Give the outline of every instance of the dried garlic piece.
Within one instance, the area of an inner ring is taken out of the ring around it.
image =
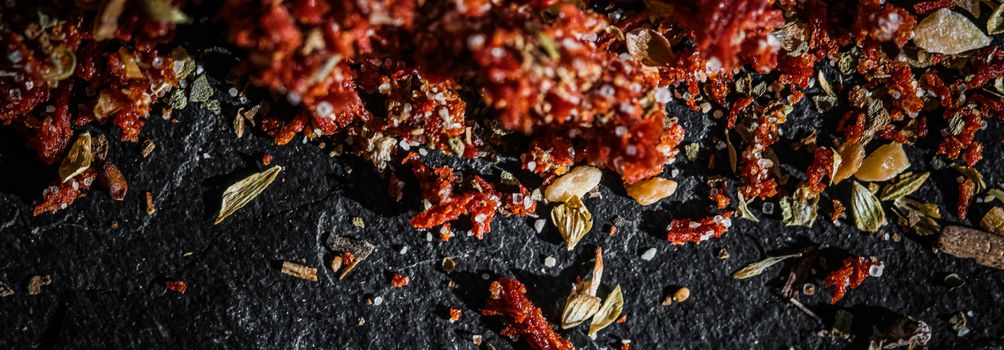
[[[603,172],[599,169],[591,166],[577,166],[567,173],[558,178],[550,185],[545,190],[545,197],[548,201],[555,202],[565,202],[574,196],[582,197],[596,187],[599,183]]]
[[[645,206],[653,204],[673,194],[676,190],[678,185],[675,181],[658,177],[640,181],[627,187],[627,194],[639,204]]]
[[[914,30],[913,42],[917,46],[929,52],[953,55],[988,46],[991,42],[990,38],[986,35],[971,21],[966,16],[944,8],[933,13],[921,21]]]
[[[864,181],[885,181],[893,178],[908,168],[910,164],[901,144],[895,142],[891,142],[880,147],[874,151],[863,160],[860,167],[853,175],[858,179]]]
[[[551,213],[552,220],[557,227],[561,235],[566,242],[567,249],[572,250],[577,244],[590,230],[592,226],[592,218],[591,214],[577,195],[572,195],[568,201],[555,207]]]
[[[597,247],[595,252],[596,256],[591,280],[586,280],[572,286],[572,290],[566,301],[563,311],[561,321],[562,329],[568,329],[579,325],[591,317],[599,310],[601,299],[596,296],[596,292],[602,280],[603,267],[602,254],[602,248]]]
[[[983,217],[980,223],[981,227],[993,233],[1004,236],[1004,209],[998,207],[994,207]]]
[[[647,28],[639,28],[629,32],[626,36],[625,43],[628,53],[636,60],[647,66],[659,66],[668,64],[672,62],[674,58],[670,42],[657,31]]]
[[[593,316],[588,334],[590,338],[595,339],[598,332],[613,323],[620,315],[623,309],[624,301],[620,285],[617,285],[613,291],[607,296],[599,310]]]
[[[929,172],[917,173],[907,172],[900,175],[896,181],[888,184],[882,188],[879,197],[881,201],[890,201],[907,196],[918,190],[923,185],[930,174]]]
[[[249,203],[259,195],[274,181],[277,176],[284,168],[280,166],[274,166],[264,171],[254,174],[228,187],[224,192],[220,211],[214,223],[218,224],[230,215]]]
[[[836,184],[854,175],[860,168],[865,157],[864,142],[848,142],[837,147],[834,155],[840,154],[841,161],[832,177],[832,183]]]
[[[318,282],[317,274],[317,270],[318,269],[287,261],[284,261],[281,268],[281,272],[287,275],[310,281],[314,282]]]
[[[732,275],[734,279],[745,279],[759,275],[768,268],[790,258],[801,257],[802,253],[793,254],[771,257],[749,264]]]
[[[76,139],[69,151],[63,159],[58,170],[61,181],[65,183],[75,176],[83,172],[89,168],[93,160],[92,145],[92,139],[89,132],[82,132]]]
[[[861,231],[872,233],[877,232],[886,222],[885,214],[879,201],[872,192],[855,180],[852,189],[852,200],[851,204],[855,225]]]

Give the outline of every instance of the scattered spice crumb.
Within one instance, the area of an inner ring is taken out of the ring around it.
[[[52,284],[52,278],[48,275],[42,276],[36,275],[31,278],[27,287],[28,293],[30,295],[37,295],[41,293],[43,287]]]
[[[690,289],[686,287],[683,287],[679,289],[674,293],[673,297],[676,302],[681,303],[688,299],[689,299],[691,293]]]
[[[170,280],[165,282],[165,287],[166,289],[180,294],[184,294],[187,289],[187,283],[183,281],[177,280]]]
[[[450,320],[451,324],[456,322],[461,318],[462,314],[462,310],[457,308],[450,308],[449,312]]]
[[[284,261],[282,264],[281,272],[287,275],[314,282],[318,281],[316,268],[305,266],[300,264],[287,261]]]
[[[391,283],[392,287],[399,287],[397,288],[403,287],[409,284],[409,279],[408,277],[398,273],[395,273],[392,278]]]

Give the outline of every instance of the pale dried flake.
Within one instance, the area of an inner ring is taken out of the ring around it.
[[[3,282],[0,282],[0,298],[3,298],[11,296],[15,294],[15,291]]]
[[[859,169],[853,175],[858,179],[864,181],[885,181],[893,178],[911,166],[901,143],[891,142],[883,145],[864,158]]]
[[[965,16],[949,9],[943,8],[931,14],[920,22],[914,30],[913,42],[917,46],[929,52],[954,55],[988,46],[991,42],[990,38],[986,35],[971,21]]]
[[[645,206],[653,204],[673,194],[676,190],[678,186],[677,181],[656,177],[645,180],[640,181],[627,187],[627,194],[639,204]]]
[[[92,145],[92,138],[89,132],[84,132],[79,135],[62,161],[58,170],[61,181],[65,183],[75,176],[85,171],[90,167],[93,160]]]
[[[590,338],[595,339],[598,332],[611,324],[617,320],[622,312],[624,301],[620,285],[617,285],[614,289],[605,299],[601,307],[593,316],[588,334]]]
[[[281,269],[281,272],[287,275],[310,281],[314,282],[318,282],[317,273],[317,269],[315,268],[287,261],[283,261]]]
[[[98,15],[94,21],[94,27],[92,36],[95,41],[100,41],[114,38],[116,32],[118,28],[118,21],[128,0],[110,0],[103,2]]]
[[[885,214],[880,202],[872,192],[859,183],[855,181],[852,188],[852,198],[851,207],[854,218],[855,226],[862,231],[872,233],[877,232],[886,222]]]
[[[363,153],[363,157],[372,163],[378,170],[382,170],[386,169],[387,165],[391,160],[395,150],[399,143],[397,139],[378,132],[365,140],[365,150]],[[403,148],[407,143],[403,139],[399,141]]]
[[[833,97],[837,97],[825,74],[823,70],[819,70],[817,74],[817,80],[821,88],[828,96]]]
[[[792,196],[782,198],[779,202],[782,212],[782,219],[784,224],[788,226],[796,226],[811,227],[817,215],[818,204],[820,197],[809,189],[808,186],[803,184],[795,192]]]
[[[602,176],[602,171],[594,166],[578,166],[555,180],[544,191],[545,198],[549,201],[554,202],[564,202],[575,196],[582,198],[599,184]]]
[[[837,147],[835,154],[839,154],[842,160],[833,175],[832,179],[832,183],[836,184],[847,178],[853,176],[860,168],[865,157],[864,143],[860,142],[846,142]]]
[[[215,92],[209,82],[205,75],[201,75],[196,78],[192,84],[188,99],[189,101],[194,102],[206,103],[210,101]]]
[[[155,149],[156,148],[156,144],[152,139],[148,139],[143,142],[141,152],[142,157],[145,158],[149,157]]]
[[[240,111],[234,116],[232,124],[234,129],[234,132],[237,138],[242,138],[244,134],[245,130],[245,119],[241,116]]]
[[[672,62],[675,56],[672,50],[670,42],[662,35],[657,31],[647,28],[638,28],[626,34],[625,39],[625,45],[629,54],[636,60],[648,66],[659,66],[668,64]]]
[[[991,35],[996,35],[1004,33],[1004,3],[998,5],[988,20],[987,25],[987,32]],[[974,7],[979,9],[979,4]]]
[[[41,293],[43,287],[52,284],[52,278],[48,275],[43,276],[37,275],[31,278],[28,284],[27,289],[29,295],[37,295]]]
[[[802,253],[797,253],[793,254],[770,257],[750,264],[739,270],[733,274],[733,279],[745,279],[762,274],[766,269],[790,258],[801,257]]]
[[[980,226],[988,231],[999,235],[1004,236],[1004,210],[1000,207],[994,207],[986,213],[980,222]]]
[[[544,219],[536,219],[533,225],[534,229],[537,233],[541,233],[543,230],[546,224],[546,220]]]
[[[557,265],[557,260],[552,256],[548,256],[544,259],[543,263],[545,267],[550,268],[551,268]]]
[[[352,217],[351,222],[354,227],[362,229],[366,227],[364,219],[361,217]]]
[[[923,185],[930,174],[929,172],[915,173],[907,172],[902,174],[894,181],[884,186],[881,191],[879,197],[883,201],[892,201],[904,197],[913,193],[919,189]]]
[[[332,258],[331,262],[329,266],[332,271],[336,272],[342,268],[343,264],[343,257],[339,255]]]
[[[945,253],[961,258],[973,259],[979,264],[998,269],[1004,269],[1004,236],[983,231],[960,226],[947,226],[943,229],[938,241],[938,248]]]
[[[224,192],[220,211],[214,223],[219,225],[224,219],[249,203],[259,195],[274,181],[277,176],[284,168],[280,166],[274,166],[266,170],[252,175],[228,187]]]
[[[584,205],[578,196],[573,195],[568,201],[553,208],[551,214],[552,221],[565,241],[568,250],[572,250],[577,244],[590,230],[592,226],[592,215]]]

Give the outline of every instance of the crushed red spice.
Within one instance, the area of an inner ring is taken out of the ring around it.
[[[539,350],[571,350],[575,348],[570,341],[562,337],[554,331],[554,327],[546,320],[537,306],[525,296],[526,287],[516,279],[506,278],[501,278],[490,285],[489,289],[490,295],[482,312],[484,316],[505,316],[508,323],[506,327],[502,330],[501,334],[515,339],[519,338],[526,342],[531,348]]]
[[[683,219],[673,220],[667,233],[667,240],[676,245],[684,244],[689,242],[696,243],[712,238],[717,238],[727,231],[731,224],[731,215],[734,213],[730,211],[723,214],[705,218],[699,220]]]
[[[409,278],[407,276],[397,273],[395,273],[392,278],[390,284],[394,287],[398,287],[398,288],[406,286],[409,282]]]
[[[959,184],[959,194],[956,212],[958,218],[962,220],[966,219],[968,213],[968,209],[973,199],[976,186],[972,179],[967,178]]]
[[[825,277],[824,286],[828,288],[834,288],[834,293],[830,302],[834,304],[843,298],[846,293],[848,287],[855,290],[870,274],[869,270],[873,266],[880,266],[882,262],[868,260],[863,257],[848,257],[843,262],[841,267],[831,272]]]
[[[184,294],[187,289],[187,283],[183,281],[175,280],[172,280],[164,282],[166,289],[180,294]]]

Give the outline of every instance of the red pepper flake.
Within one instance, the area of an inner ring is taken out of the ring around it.
[[[831,217],[831,222],[835,222],[844,216],[845,207],[839,200],[833,199],[832,202],[833,209],[833,213]]]
[[[169,290],[180,294],[184,294],[187,289],[187,283],[183,281],[177,280],[171,280],[165,282],[165,288]]]
[[[914,4],[914,11],[919,15],[924,15],[932,13],[940,9],[945,8],[952,8],[956,5],[954,0],[934,0],[932,1],[927,1],[921,2]]]
[[[712,202],[715,203],[717,209],[721,210],[727,208],[730,203],[730,199],[726,193],[728,184],[727,185],[727,180],[719,180],[710,185],[711,188],[709,193],[709,197]]]
[[[395,273],[392,278],[391,282],[389,283],[394,287],[398,287],[398,288],[406,286],[409,282],[409,278],[408,277],[398,273]]]
[[[975,184],[972,180],[967,178],[959,184],[959,195],[957,207],[957,215],[960,220],[965,220],[967,215],[969,206],[973,198],[975,190]]]
[[[146,207],[146,213],[149,215],[153,215],[156,211],[153,200],[153,196],[151,192],[149,192],[149,191],[145,193]]]
[[[526,297],[526,287],[516,279],[502,278],[491,284],[489,288],[490,296],[481,314],[488,316],[506,316],[510,323],[502,330],[501,334],[515,339],[522,338],[532,348],[538,350],[573,350],[574,347],[571,342],[556,333],[551,325],[542,314],[541,310]]]
[[[679,220],[673,220],[667,233],[667,238],[673,245],[680,245],[689,242],[698,243],[707,239],[720,237],[731,225],[731,221],[730,216],[734,213],[731,211],[721,215],[717,215],[698,220],[685,219]]]
[[[817,194],[822,192],[826,188],[827,184],[822,181],[824,177],[832,176],[834,159],[834,151],[820,147],[815,149],[814,154],[814,159],[806,171],[808,178],[808,183],[810,190]]]
[[[611,225],[608,233],[610,237],[612,237],[618,232],[618,228],[616,226],[612,225]]]
[[[51,186],[43,192],[43,201],[34,208],[33,215],[37,216],[44,213],[53,213],[66,208],[77,200],[85,195],[85,193],[95,181],[97,176],[97,172],[90,168],[75,176],[68,181]]]
[[[745,96],[734,102],[730,110],[728,119],[726,125],[726,129],[731,129],[734,127],[740,113],[755,100],[749,96]]]
[[[828,288],[834,288],[834,294],[831,299],[831,304],[834,304],[843,298],[846,292],[848,286],[855,290],[870,274],[869,270],[873,266],[881,266],[882,262],[867,260],[863,257],[848,257],[843,262],[841,267],[827,275],[825,279],[824,286]]]
[[[451,323],[457,322],[460,319],[462,315],[462,310],[457,308],[450,308],[449,313],[449,318]]]
[[[615,321],[617,322],[615,323],[622,324],[627,322],[627,314],[623,315]]]
[[[262,157],[262,164],[266,166],[270,165],[271,162],[273,158],[272,154],[268,153],[265,153]]]

